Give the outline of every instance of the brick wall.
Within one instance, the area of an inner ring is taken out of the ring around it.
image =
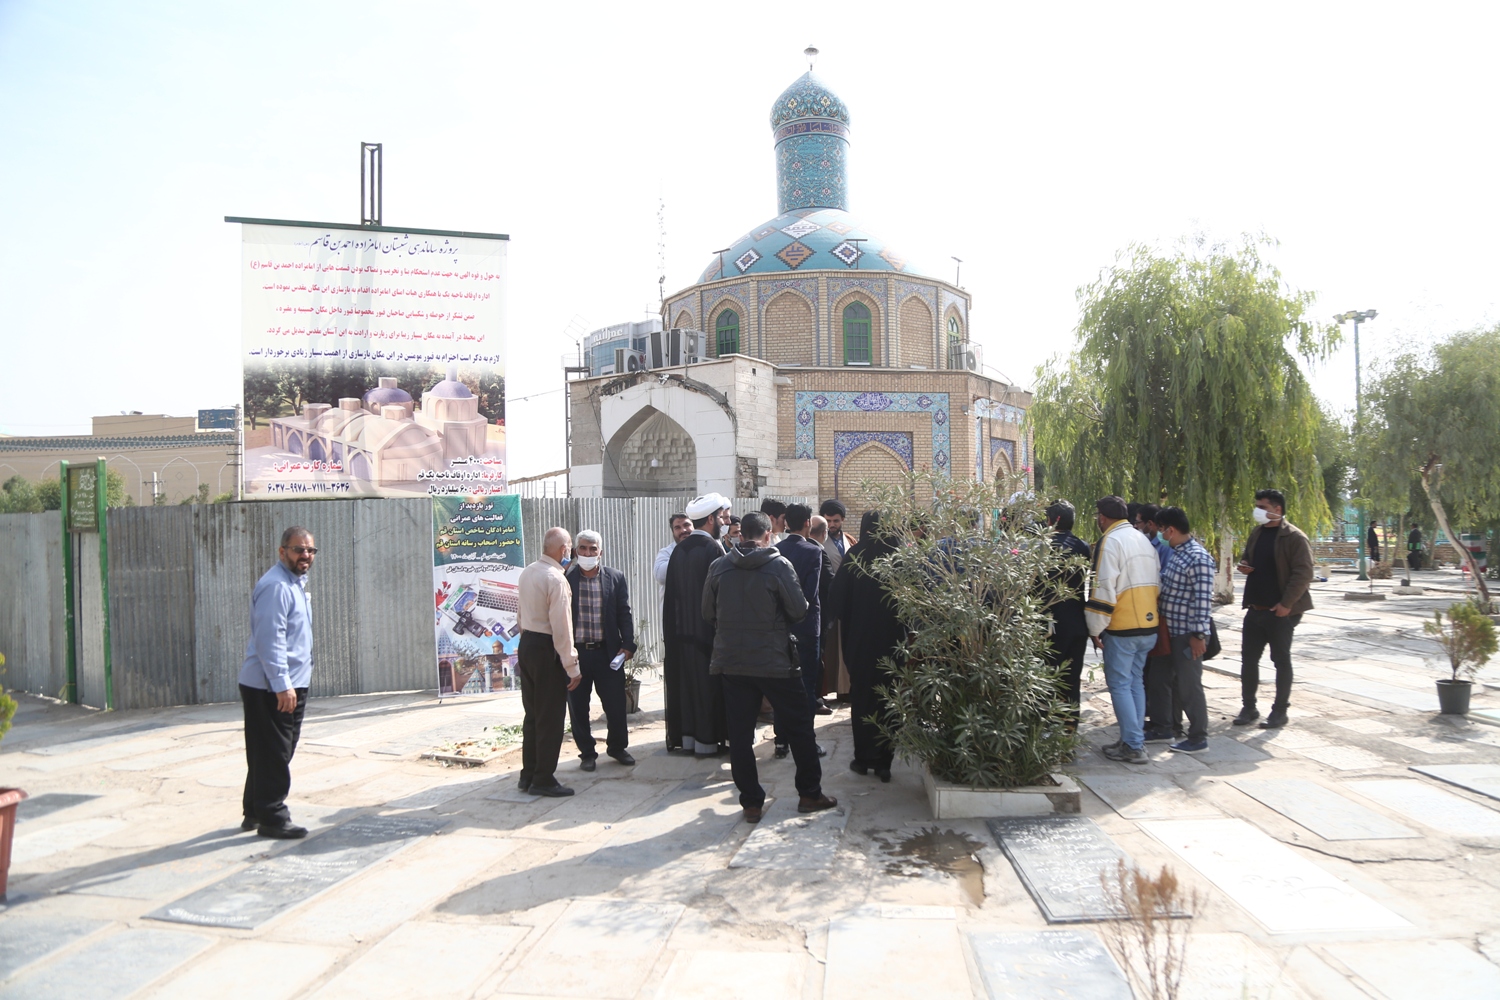
[[[815,352],[815,328],[813,311],[809,302],[795,291],[783,291],[766,306],[763,327],[766,346],[765,359],[777,364],[791,363],[810,364]]]
[[[932,311],[920,297],[912,295],[902,303],[899,310],[900,366],[905,367],[915,365],[931,368],[938,367],[935,357],[934,344],[934,320]]]

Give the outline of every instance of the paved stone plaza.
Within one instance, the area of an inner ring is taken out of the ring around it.
[[[1368,604],[1342,600],[1349,579],[1314,586],[1318,609],[1304,619],[1294,651],[1299,673],[1289,727],[1279,732],[1228,726],[1238,706],[1236,611],[1218,610],[1225,651],[1208,675],[1212,750],[1190,758],[1153,745],[1153,763],[1132,769],[1086,751],[1071,769],[1085,784],[1083,816],[1059,826],[931,820],[918,772],[900,763],[889,786],[851,773],[848,710],[822,720],[826,789],[841,800],[837,811],[798,817],[790,761],[773,761],[764,742],[762,776],[774,800],[759,828],[743,824],[726,761],[665,754],[658,684],[632,726],[633,770],[601,757],[597,773],[581,774],[568,746],[558,777],[578,790],[574,799],[538,799],[516,791],[519,748],[479,768],[443,767],[418,755],[444,741],[520,721],[518,694],[437,705],[428,694],[371,695],[314,701],[294,766],[293,817],[314,830],[305,842],[268,841],[238,830],[244,764],[237,704],[106,715],[27,698],[0,752],[0,786],[23,786],[8,905],[0,911],[0,998],[555,997],[646,998],[1129,997],[1088,919],[1095,884],[1076,874],[1087,858],[1127,855],[1149,870],[1168,863],[1207,899],[1191,925],[1186,998],[1500,997],[1500,669],[1491,665],[1470,722],[1436,716],[1434,645],[1421,637],[1420,619],[1460,595],[1459,575],[1424,572],[1417,581],[1444,591]],[[1112,740],[1107,698],[1096,675],[1084,718],[1096,746]]]

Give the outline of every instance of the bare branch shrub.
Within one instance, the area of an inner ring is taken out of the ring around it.
[[[1155,878],[1121,859],[1113,871],[1100,872],[1104,892],[1116,917],[1102,923],[1103,938],[1109,951],[1126,974],[1137,997],[1147,1000],[1177,1000],[1185,967],[1189,922],[1186,918],[1202,909],[1204,898],[1202,892],[1182,886],[1172,869],[1164,865]]]

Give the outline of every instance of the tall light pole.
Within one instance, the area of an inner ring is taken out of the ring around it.
[[[1354,333],[1353,338],[1355,358],[1356,400],[1356,436],[1362,427],[1362,405],[1361,372],[1359,344],[1359,327],[1362,322],[1374,320],[1378,314],[1374,309],[1363,311],[1351,311],[1339,314],[1334,317],[1335,321],[1341,324],[1352,320]],[[1366,536],[1367,530],[1365,505],[1356,504],[1358,515],[1358,581],[1368,581]]]

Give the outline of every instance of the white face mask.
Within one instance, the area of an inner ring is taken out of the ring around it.
[[[1252,517],[1258,525],[1265,525],[1269,523],[1271,519],[1271,515],[1265,510],[1255,506],[1252,510]]]
[[[579,556],[576,561],[577,565],[583,570],[587,572],[592,571],[599,565],[600,557],[596,556]]]

